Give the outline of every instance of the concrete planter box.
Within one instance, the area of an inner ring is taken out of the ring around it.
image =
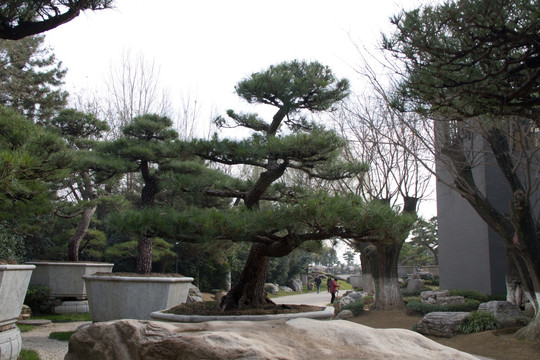
[[[334,315],[335,308],[332,306],[326,306],[323,310],[319,311],[296,313],[264,315],[210,315],[206,316],[200,315],[179,315],[166,313],[165,310],[153,312],[151,315],[153,319],[161,321],[192,323],[211,321],[261,321],[285,319],[303,318],[307,318],[325,320],[330,320]]]
[[[36,267],[32,265],[0,265],[0,360],[16,360],[20,352],[22,345],[20,333],[19,329],[14,325],[21,312],[22,305],[26,294],[32,272]]]
[[[34,271],[30,280],[30,285],[41,285],[46,286],[51,289],[51,298],[55,298],[59,299],[66,298],[74,298],[82,300],[87,298],[85,283],[82,279],[82,275],[90,275],[99,272],[111,272],[114,264],[108,263],[80,262],[64,262],[60,261],[54,262],[47,262],[32,262],[28,263],[36,266],[36,270]]]
[[[352,286],[354,288],[363,288],[363,286],[362,275],[351,275],[349,278],[349,282]]]
[[[125,319],[150,320],[152,312],[172,307],[186,302],[190,285],[194,279],[190,277],[160,277],[138,276],[134,274],[134,276],[94,275],[87,275],[83,276],[86,286],[91,317],[94,322]]]
[[[7,325],[15,323],[20,314],[32,272],[36,267],[32,265],[0,265],[0,329]]]

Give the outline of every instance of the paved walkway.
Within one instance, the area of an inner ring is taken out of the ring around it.
[[[299,294],[272,298],[273,301],[278,304],[300,304],[320,306],[324,306],[330,304],[331,298],[331,294],[325,290],[323,292],[321,289],[321,292],[317,294],[316,292]]]
[[[56,332],[75,331],[80,326],[86,324],[90,324],[90,322],[68,322],[66,323],[54,323],[50,325],[40,326],[36,326],[32,331],[21,333],[23,349],[29,349],[37,351],[41,360],[63,360],[68,350],[68,342],[51,339],[48,337],[51,332]]]

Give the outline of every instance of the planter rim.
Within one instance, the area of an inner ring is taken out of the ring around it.
[[[182,315],[163,313],[167,310],[156,311],[151,313],[151,317],[157,320],[175,322],[196,323],[210,321],[259,321],[283,319],[305,318],[320,319],[328,319],[333,317],[335,308],[331,306],[326,306],[323,310],[309,312],[282,314],[258,315],[232,315],[228,316],[222,315]]]
[[[36,268],[35,265],[27,264],[29,265],[7,264],[5,265],[0,265],[0,270],[7,270],[5,271],[14,270],[32,270]]]
[[[83,266],[90,267],[94,266],[97,267],[101,267],[105,265],[109,265],[114,266],[114,264],[113,263],[97,262],[83,262],[61,261],[35,261],[33,262],[28,262],[25,264],[40,265],[50,265],[71,266]]]
[[[102,281],[110,281],[133,282],[163,282],[167,283],[186,282],[191,282],[195,279],[191,277],[155,277],[135,276],[131,277],[121,276],[112,276],[108,275],[104,276],[100,275],[84,275],[81,277],[85,280],[95,281],[93,280]]]

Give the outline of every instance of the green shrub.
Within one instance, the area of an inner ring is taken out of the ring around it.
[[[457,290],[450,290],[450,295],[453,296],[462,296],[468,299],[473,299],[477,300],[482,303],[485,302],[489,301],[489,299],[488,295],[482,293],[474,290],[468,290],[461,289]]]
[[[408,314],[415,315],[424,315],[431,312],[469,312],[477,310],[480,303],[478,300],[470,299],[465,299],[465,304],[455,304],[444,306],[433,304],[424,304],[417,300],[409,300],[406,305]]]
[[[507,300],[507,296],[505,292],[504,294],[496,294],[488,295],[488,301],[505,301]]]
[[[362,299],[357,299],[355,302],[342,307],[341,310],[350,310],[353,314],[355,316],[359,316],[364,310],[364,304]]]
[[[367,295],[363,297],[362,300],[365,306],[366,305],[370,305],[374,303],[374,296],[372,295]]]
[[[468,334],[480,332],[489,330],[493,330],[498,329],[500,325],[499,322],[491,312],[479,312],[473,311],[470,316],[466,318],[464,322],[460,326],[460,332],[464,334]]]
[[[52,301],[49,299],[50,295],[50,290],[48,287],[40,285],[30,285],[27,291],[24,302],[28,306],[29,306],[34,314],[49,314],[54,312],[54,307]]]

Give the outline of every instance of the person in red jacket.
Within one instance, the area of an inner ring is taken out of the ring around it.
[[[333,303],[335,299],[336,294],[338,290],[337,289],[339,286],[337,279],[332,279],[330,287],[331,299],[331,303]]]

